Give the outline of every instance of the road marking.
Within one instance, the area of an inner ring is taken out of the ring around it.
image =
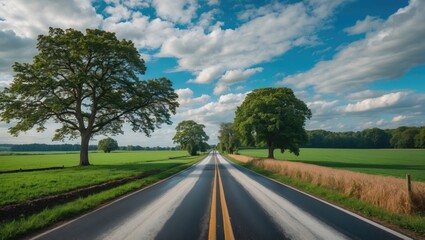
[[[224,188],[223,187],[221,178],[220,171],[218,167],[217,159],[216,155],[214,155],[215,163],[216,163],[219,181],[220,195],[220,199],[222,211],[223,220],[224,228],[224,239],[227,240],[235,240],[231,224],[227,206],[225,198]]]
[[[219,184],[220,201],[223,219],[223,223],[224,239],[227,240],[235,240],[231,224],[227,206],[225,198],[224,190],[222,182],[216,154],[213,154],[214,160],[214,179],[212,197],[210,214],[209,231],[208,240],[215,240],[217,236],[216,230],[217,222],[216,216],[217,206],[216,208],[217,202],[217,180]]]
[[[218,165],[214,164],[214,179],[212,197],[211,206],[210,217],[209,228],[209,232],[208,239],[211,240],[215,240],[216,238],[216,198],[217,178],[217,166]]]

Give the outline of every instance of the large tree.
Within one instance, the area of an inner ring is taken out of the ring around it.
[[[101,139],[98,143],[98,150],[101,150],[105,152],[106,153],[110,153],[110,152],[118,149],[119,148],[118,143],[116,140],[109,137],[107,138]]]
[[[237,109],[234,124],[243,142],[248,145],[264,145],[268,147],[268,158],[274,158],[274,149],[280,149],[283,153],[286,149],[299,156],[299,150],[300,144],[305,143],[308,138],[304,128],[306,120],[311,118],[311,112],[304,102],[296,97],[291,89],[287,88],[263,88],[254,90],[247,95],[243,103]]]
[[[45,124],[50,118],[62,125],[57,131],[52,140],[62,140],[66,137],[74,138],[81,137],[80,165],[89,165],[88,151],[89,141],[95,134],[117,134],[122,133],[122,123],[128,123],[132,126],[132,130],[144,132],[148,136],[163,123],[171,124],[170,118],[178,106],[177,100],[178,96],[174,91],[170,80],[163,78],[146,81],[139,80],[139,76],[145,73],[146,68],[143,60],[132,42],[124,39],[119,41],[113,33],[95,29],[87,29],[85,34],[79,31],[71,29],[64,30],[57,28],[49,28],[49,35],[39,35],[37,47],[39,52],[34,58],[32,63],[14,63],[13,68],[15,75],[12,84],[0,93],[0,115],[2,120],[8,122],[17,119],[17,124],[9,129],[10,133],[16,136],[21,132],[37,127],[37,131],[45,131]]]
[[[203,124],[199,124],[192,120],[187,120],[179,123],[176,128],[176,133],[173,139],[174,143],[178,143],[183,149],[187,150],[189,154],[193,156],[197,154],[197,151],[201,150],[207,146],[206,142],[209,138],[204,131],[205,126]]]
[[[220,144],[219,142],[222,151],[225,151],[231,154],[232,154],[237,150],[240,145],[240,141],[239,137],[234,129],[233,124],[234,123],[221,123],[220,126],[218,140],[219,138]]]

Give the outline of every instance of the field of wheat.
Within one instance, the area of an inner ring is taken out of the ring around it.
[[[229,155],[235,159],[244,162],[250,162],[254,165],[274,173],[278,173],[296,180],[310,183],[340,192],[347,196],[353,197],[380,207],[393,212],[407,214],[421,212],[425,212],[425,183],[419,182],[412,182],[412,190],[410,195],[407,190],[406,181],[399,178],[373,175],[329,168],[315,165],[296,162],[268,159],[253,159],[255,158],[239,155]]]

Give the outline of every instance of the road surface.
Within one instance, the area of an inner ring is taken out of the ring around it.
[[[409,239],[408,237],[344,210],[262,176],[229,162],[217,153],[212,152],[202,161],[188,169],[164,181],[132,194],[74,220],[34,237],[33,239],[130,239],[268,239]]]

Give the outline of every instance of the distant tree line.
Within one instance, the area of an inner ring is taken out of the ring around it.
[[[11,145],[10,147],[10,151],[17,152],[38,151],[80,151],[81,146],[78,144],[57,144],[53,145],[49,144],[21,144],[17,145]],[[97,150],[97,146],[95,145],[89,145],[89,150]]]
[[[47,144],[0,144],[0,151],[24,152],[41,151],[80,151],[80,144],[59,144],[55,145]],[[120,146],[118,150],[139,151],[151,151],[174,150],[182,150],[178,147],[162,147],[158,146],[154,147],[147,147],[136,145],[129,145],[127,146]],[[89,151],[93,151],[98,149],[98,145],[89,145]]]
[[[308,138],[308,142],[302,145],[303,147],[314,148],[425,148],[425,127],[407,127],[403,126],[395,129],[385,129],[385,130],[377,128],[367,129],[355,132],[351,131],[347,132],[334,132],[322,130],[317,130],[307,131]]]
[[[395,129],[382,129],[376,128],[366,129],[362,131],[334,132],[323,130],[313,130],[307,131],[308,141],[300,146],[306,148],[389,148],[425,148],[425,127],[409,127],[403,126]],[[234,132],[231,129],[225,127],[231,123],[226,123],[221,126],[220,131],[218,149],[223,152],[237,152],[238,149],[243,149],[253,147],[266,148],[265,144],[258,144],[254,146],[240,145],[239,137],[234,137],[230,139],[225,137]]]
[[[135,145],[129,145],[127,146],[121,146],[120,148],[121,150],[136,151],[153,151],[170,150],[182,150],[178,147],[162,147],[158,146],[154,147]]]

